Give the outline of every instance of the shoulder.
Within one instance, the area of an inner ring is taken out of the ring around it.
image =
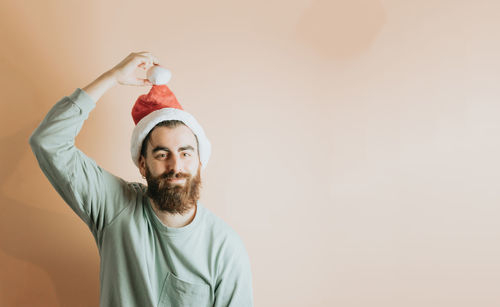
[[[244,243],[239,234],[225,221],[207,208],[202,205],[204,221],[204,229],[207,233],[208,239],[213,247],[218,251],[219,256],[224,258],[233,256],[236,254],[246,254],[246,251]]]
[[[252,289],[252,276],[250,260],[247,251],[241,238],[235,230],[230,225],[210,211],[204,208],[205,219],[207,227],[206,231],[210,233],[209,242],[211,246],[211,251],[208,256],[214,265],[216,301],[223,302],[215,304],[218,306],[226,305],[253,306]]]

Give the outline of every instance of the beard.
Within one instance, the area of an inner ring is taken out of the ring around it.
[[[199,166],[197,173],[194,177],[189,174],[183,173],[178,173],[176,174],[172,171],[168,173],[155,177],[151,173],[148,167],[146,165],[146,178],[148,185],[147,194],[154,202],[157,206],[159,210],[174,214],[182,214],[188,211],[195,206],[200,196],[201,180]],[[173,184],[166,181],[170,178],[186,178],[183,185]]]

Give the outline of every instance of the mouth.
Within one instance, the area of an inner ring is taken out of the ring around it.
[[[171,178],[167,179],[167,182],[173,183],[177,183],[184,182],[185,180],[185,178]]]

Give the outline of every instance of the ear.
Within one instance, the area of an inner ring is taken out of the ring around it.
[[[145,177],[146,175],[146,160],[144,156],[142,154],[139,158],[139,169],[142,176]]]

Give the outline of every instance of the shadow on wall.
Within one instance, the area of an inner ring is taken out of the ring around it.
[[[298,22],[296,31],[296,35],[299,41],[311,47],[324,57],[334,59],[346,59],[353,58],[367,51],[370,46],[386,21],[386,17],[383,5],[377,0],[351,0],[347,1],[339,0],[318,0],[313,3]]]

